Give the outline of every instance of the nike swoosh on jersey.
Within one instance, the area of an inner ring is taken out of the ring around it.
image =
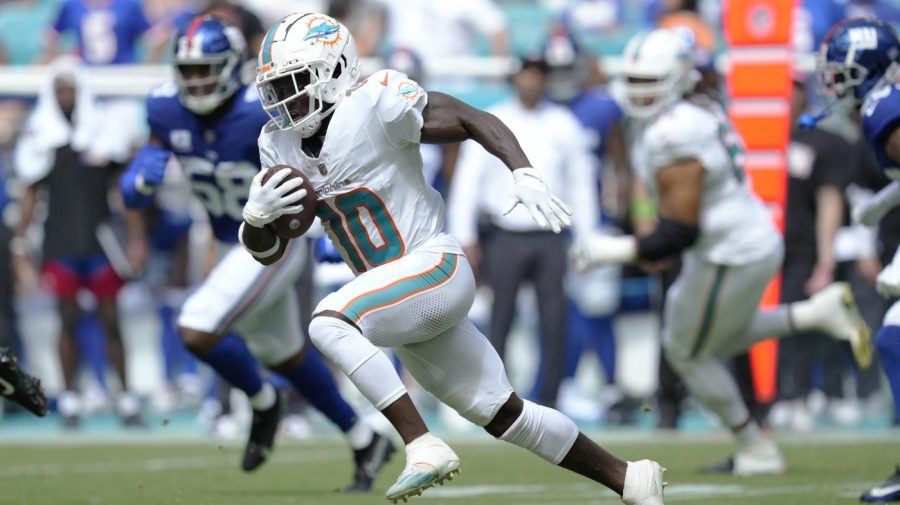
[[[7,396],[12,395],[15,391],[15,387],[0,376],[0,386],[2,386],[2,391],[0,391],[0,394]]]
[[[388,82],[388,74],[386,71],[383,78],[381,82],[380,80],[380,84],[384,86],[387,86]]]
[[[889,495],[893,493],[900,492],[900,483],[892,485],[874,488],[868,493],[873,497],[883,497]]]

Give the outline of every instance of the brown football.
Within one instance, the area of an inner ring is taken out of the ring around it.
[[[262,180],[263,184],[273,175],[284,168],[291,169],[291,174],[282,181],[279,185],[283,184],[292,179],[297,178],[302,179],[303,184],[291,193],[298,191],[302,188],[306,189],[307,194],[301,201],[303,208],[300,212],[283,215],[267,225],[282,239],[293,239],[305,234],[313,223],[316,216],[318,203],[313,186],[310,182],[298,169],[285,165],[277,165],[268,169]]]

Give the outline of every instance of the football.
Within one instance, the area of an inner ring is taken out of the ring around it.
[[[277,165],[268,169],[262,180],[263,184],[273,175],[282,169],[287,168],[292,172],[280,184],[296,178],[302,179],[303,184],[291,193],[298,191],[302,188],[307,190],[307,194],[301,201],[303,208],[300,212],[282,215],[268,225],[278,236],[284,239],[293,239],[301,236],[308,231],[316,216],[318,202],[312,184],[300,171],[287,165]]]

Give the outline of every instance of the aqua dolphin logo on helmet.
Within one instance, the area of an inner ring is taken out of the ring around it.
[[[305,41],[313,39],[317,40],[324,39],[330,40],[335,38],[335,35],[340,31],[340,26],[323,19],[321,23],[309,29],[303,40]]]
[[[327,16],[321,15],[317,15],[311,17],[306,23],[307,31],[302,40],[305,41],[311,41],[315,44],[320,44],[330,46],[334,46],[343,40],[341,36],[341,25],[335,20]]]

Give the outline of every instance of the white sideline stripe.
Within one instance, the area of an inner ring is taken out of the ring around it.
[[[186,469],[239,467],[239,460],[230,453],[224,453],[221,457],[154,458],[142,460],[111,460],[100,462],[78,462],[46,464],[35,464],[17,465],[4,462],[4,466],[0,467],[0,478],[9,478],[43,476],[54,476],[88,474],[128,473],[133,472],[159,472]],[[276,455],[267,465],[315,463],[348,459],[346,454],[329,451],[298,452]]]
[[[428,491],[422,497],[429,498],[458,498],[502,494],[529,494],[546,492],[550,486],[544,485],[487,485],[455,486],[450,486]]]
[[[427,491],[421,498],[442,499],[469,499],[475,496],[498,495],[532,495],[541,492],[553,501],[517,502],[517,505],[539,505],[589,503],[596,503],[596,500],[619,500],[603,487],[585,484],[569,485],[485,485],[460,486],[451,484],[451,486]],[[806,494],[824,489],[822,485],[775,486],[765,487],[731,484],[686,483],[667,486],[665,492],[665,500],[676,502],[727,498]],[[872,483],[852,482],[824,486],[836,493],[846,493],[848,488],[866,489]]]

